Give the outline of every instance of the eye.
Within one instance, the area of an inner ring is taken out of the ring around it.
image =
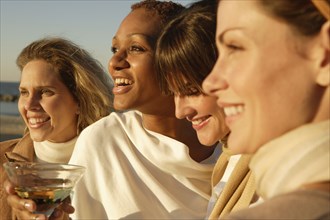
[[[46,96],[50,96],[54,94],[54,92],[49,89],[42,89],[41,92],[41,94]]]
[[[114,54],[119,50],[115,47],[113,45],[111,48],[111,52]]]
[[[232,50],[239,50],[242,48],[233,44],[230,44],[226,46],[228,47],[228,48]]]
[[[20,96],[23,97],[27,97],[29,94],[27,90],[20,89]]]
[[[235,52],[243,50],[244,49],[236,44],[229,43],[231,44],[227,44],[225,45],[227,49],[229,54],[231,54]]]
[[[143,52],[146,50],[142,47],[137,45],[133,45],[129,47],[129,51],[132,52],[141,53],[139,52]]]
[[[184,94],[181,95],[190,96],[197,96],[201,94],[200,90],[197,88],[193,86],[189,86],[185,88]]]

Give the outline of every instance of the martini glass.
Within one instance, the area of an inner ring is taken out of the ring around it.
[[[81,166],[66,164],[36,163],[30,162],[7,162],[3,164],[10,181],[15,185],[15,191],[21,198],[33,200],[37,205],[36,214],[45,214],[48,218],[59,204],[60,205],[63,200],[69,196],[74,186],[82,176],[85,170],[85,168]]]

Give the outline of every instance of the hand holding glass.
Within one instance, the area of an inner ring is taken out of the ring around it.
[[[37,205],[37,209],[35,213],[44,214],[49,217],[53,211],[64,199],[70,195],[72,189],[82,176],[85,170],[85,168],[81,166],[66,164],[51,164],[49,163],[45,164],[26,162],[8,162],[3,164],[10,181],[15,185],[15,191],[21,198],[33,200]]]

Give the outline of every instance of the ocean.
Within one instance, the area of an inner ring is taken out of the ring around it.
[[[0,82],[0,141],[21,137],[24,129],[24,124],[20,116],[17,105],[18,98],[19,92],[18,88],[19,84],[18,82]]]

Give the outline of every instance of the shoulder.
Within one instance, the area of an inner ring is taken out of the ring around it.
[[[133,127],[142,127],[142,123],[135,123],[140,121],[141,116],[138,112],[130,111],[131,112],[118,113],[114,112],[92,124],[83,130],[79,136],[74,151],[78,151],[75,149],[84,149],[84,151],[91,151],[96,152],[89,146],[93,146],[97,145],[102,146],[107,146],[107,148],[101,148],[104,149],[109,149],[110,145],[112,147],[132,139],[127,137],[133,132]]]
[[[84,133],[91,132],[96,130],[97,131],[107,129],[113,129],[115,125],[116,127],[119,126],[126,127],[130,124],[132,123],[141,122],[142,124],[142,117],[140,113],[136,111],[130,111],[126,112],[113,112],[92,124],[85,128],[82,133]]]
[[[1,155],[5,153],[5,152],[12,151],[12,150],[17,144],[21,139],[22,138],[20,138],[16,139],[8,140],[0,142],[0,149]]]
[[[0,160],[1,164],[7,161],[6,156],[5,158],[5,153],[10,152],[12,152],[15,147],[19,141],[22,139],[11,139],[13,140],[9,140],[1,142],[0,143]]]
[[[33,142],[28,131],[22,138],[14,139],[1,142],[0,143],[0,150],[1,162],[6,161],[5,158],[5,154],[17,160],[32,160],[34,154],[33,143]]]
[[[330,197],[330,193],[316,190],[298,190],[293,192],[277,196],[273,198],[266,200],[262,203],[254,207],[233,213],[227,217],[229,219],[299,219],[303,218],[310,219],[327,219],[330,215],[329,201]]]

